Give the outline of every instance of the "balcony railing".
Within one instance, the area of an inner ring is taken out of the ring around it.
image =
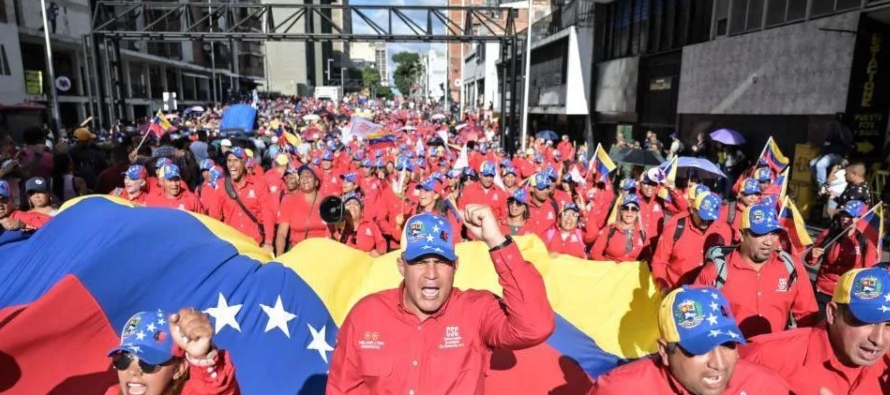
[[[532,25],[532,41],[535,42],[544,39],[572,26],[585,27],[593,26],[594,18],[594,7],[595,1],[591,0],[573,0],[563,5],[558,5],[555,11],[543,18],[539,20]]]

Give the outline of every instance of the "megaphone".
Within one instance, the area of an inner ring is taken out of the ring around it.
[[[319,206],[320,216],[323,221],[328,224],[340,224],[344,222],[346,218],[346,212],[343,201],[340,197],[331,195],[333,196],[328,196],[322,199]]]

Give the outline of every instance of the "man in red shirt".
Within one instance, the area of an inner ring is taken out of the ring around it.
[[[653,172],[648,172],[644,174],[638,190],[640,209],[640,221],[645,232],[648,238],[647,242],[650,244],[655,244],[662,233],[664,226],[665,219],[663,199],[658,196],[658,181],[650,176]]]
[[[550,195],[552,184],[549,177],[541,171],[534,176],[534,178],[531,183],[529,205],[528,203],[529,219],[531,223],[531,229],[537,234],[542,234],[552,227],[556,222],[556,218],[558,211],[558,205]]]
[[[747,178],[740,186],[738,197],[734,204],[724,205],[721,209],[719,220],[730,225],[733,234],[732,238],[733,244],[737,244],[741,238],[739,226],[743,213],[746,208],[757,204],[760,200],[762,195],[757,181],[751,178]]]
[[[453,289],[454,275],[459,263],[454,248],[454,231],[447,220],[427,212],[408,218],[402,238],[404,249],[397,261],[403,281],[399,287],[366,296],[354,306],[340,328],[327,382],[326,394],[419,394],[436,393],[475,394],[484,392],[484,378],[494,348],[521,349],[541,344],[555,329],[555,315],[548,301],[542,277],[532,264],[525,261],[518,247],[509,236],[503,236],[491,208],[479,205],[467,205],[463,216],[465,225],[475,238],[487,244],[500,284],[504,287],[502,300],[487,291]]]
[[[877,262],[877,255],[875,245],[853,225],[855,220],[859,218],[868,211],[868,207],[860,201],[856,200],[847,201],[835,217],[836,225],[824,230],[816,240],[814,246],[807,255],[804,263],[811,266],[820,265],[816,280],[816,298],[819,308],[820,318],[825,318],[825,307],[833,294],[839,277],[844,273],[854,268],[865,268],[874,266]],[[834,237],[838,237],[832,244],[828,244]]]
[[[691,284],[695,279],[704,261],[705,252],[711,247],[717,245],[727,245],[731,239],[731,231],[726,223],[716,221],[721,203],[721,199],[712,193],[700,193],[694,203],[692,213],[676,215],[665,225],[662,236],[657,243],[651,264],[652,268],[652,274],[656,283],[663,291],[673,289],[684,284]]]
[[[15,205],[12,200],[12,194],[8,182],[4,180],[0,180],[0,234],[2,234],[4,230],[9,231],[17,231],[24,230],[26,226],[23,222],[16,218],[20,212],[15,209]]]
[[[766,333],[784,331],[788,325],[789,314],[795,319],[798,326],[810,326],[816,323],[818,308],[804,266],[784,252],[777,252],[778,234],[782,229],[778,226],[776,210],[766,205],[757,205],[746,208],[741,217],[741,241],[738,248],[729,249],[729,253],[722,257],[724,249],[716,247],[708,252],[708,263],[699,273],[695,283],[719,287],[730,301],[741,329],[746,338]]]
[[[479,173],[480,177],[479,182],[468,186],[462,191],[460,198],[458,202],[458,207],[462,208],[469,204],[479,204],[491,207],[497,218],[500,219],[506,218],[506,203],[507,193],[499,187],[494,185],[494,177],[496,173],[496,168],[493,162],[485,161],[481,164]]]
[[[162,193],[149,196],[146,201],[146,206],[153,207],[164,207],[204,214],[205,212],[198,198],[188,190],[182,189],[180,171],[178,166],[174,164],[164,165],[161,171],[161,179]]]
[[[114,189],[110,195],[122,198],[139,205],[144,206],[149,195],[147,191],[147,170],[141,165],[131,165],[124,174],[124,187]]]
[[[788,387],[779,375],[759,365],[740,359],[737,346],[747,344],[733,318],[727,299],[715,288],[693,288],[685,285],[668,294],[662,302],[658,314],[660,337],[657,342],[658,355],[636,361],[620,367],[599,378],[588,395],[622,395],[626,394],[729,395],[745,394],[770,395],[787,395],[791,393]]]
[[[796,394],[837,394],[876,395],[890,393],[890,355],[890,306],[890,271],[879,268],[847,270],[839,279],[832,298],[826,308],[826,320],[815,327],[797,329],[755,337],[749,346],[740,351],[744,360],[754,362],[775,370],[785,379]]]
[[[226,165],[229,171],[230,178],[223,181],[222,213],[224,222],[256,241],[263,249],[272,255],[275,232],[276,213],[274,209],[275,205],[266,183],[256,177],[248,175],[246,169],[247,155],[241,147],[234,147],[226,153]],[[229,189],[237,196],[238,201],[230,195]]]

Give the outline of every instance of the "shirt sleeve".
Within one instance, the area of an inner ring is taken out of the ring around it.
[[[496,271],[503,290],[503,298],[500,304],[494,297],[490,300],[483,311],[481,329],[482,339],[489,347],[496,348],[521,349],[539,344],[547,339],[555,329],[555,315],[547,297],[543,278],[532,264],[524,260],[518,247],[515,242],[499,250],[490,253]]]
[[[804,258],[804,263],[808,265],[814,265],[818,263],[818,259],[814,258],[812,255],[812,249],[809,249]],[[814,242],[813,247],[822,246],[824,240],[827,236],[830,229],[826,229],[818,236]]]
[[[708,261],[704,265],[698,274],[693,284],[706,286],[711,287],[715,287],[716,274],[716,270],[715,266]]]
[[[338,332],[337,342],[333,352],[328,375],[325,394],[332,395],[347,394],[360,388],[363,382],[361,378],[357,356],[353,346],[355,342],[353,334],[353,327],[351,323],[351,312]],[[357,311],[353,308],[352,312]]]
[[[668,235],[668,237],[662,237],[658,242],[654,250],[654,253],[651,261],[652,275],[655,280],[668,284],[667,275],[667,265],[670,259],[673,246],[673,240],[672,236],[675,230],[676,222],[666,225],[662,235]]]
[[[268,192],[268,187],[260,187],[260,194],[262,195],[261,202],[262,202],[260,211],[262,224],[264,232],[265,240],[263,240],[261,244],[273,245],[275,236],[276,211],[273,208],[273,198],[272,194]]]
[[[596,237],[596,241],[594,242],[592,247],[590,251],[590,256],[592,260],[599,260],[597,261],[607,260],[604,255],[605,249],[608,243],[607,237],[607,233],[609,228],[608,227],[601,230]]]
[[[819,320],[818,312],[819,310],[813,288],[810,284],[806,269],[803,264],[799,262],[795,262],[797,277],[795,281],[796,293],[791,308],[791,313],[799,327],[810,327],[816,325]]]
[[[370,226],[371,226],[374,239],[374,245],[373,249],[379,253],[384,255],[387,251],[387,247],[386,242],[383,236],[379,226],[375,223],[371,223]]]
[[[216,365],[209,369],[205,367],[195,366],[189,366],[189,378],[183,389],[182,395],[236,395],[241,393],[235,375],[235,368],[229,356],[224,350],[220,350],[217,356]]]

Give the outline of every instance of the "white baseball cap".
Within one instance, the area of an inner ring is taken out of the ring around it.
[[[232,147],[232,143],[231,140],[227,139],[222,139],[220,143],[220,146],[228,147]]]

